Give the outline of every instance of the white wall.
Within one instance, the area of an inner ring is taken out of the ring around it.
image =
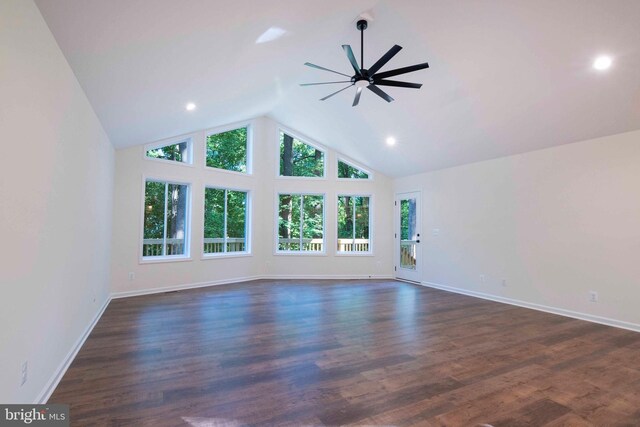
[[[327,149],[327,178],[322,180],[277,178],[277,172],[279,143],[278,138],[278,124],[269,118],[264,117],[254,120],[253,175],[244,175],[204,168],[204,131],[194,133],[194,167],[145,159],[143,145],[116,151],[116,165],[112,270],[112,290],[117,294],[132,294],[157,289],[248,279],[260,277],[351,277],[356,278],[390,276],[392,272],[392,241],[390,232],[392,221],[392,188],[390,179],[374,171],[374,180],[337,181],[336,176],[336,153]],[[187,182],[192,184],[192,222],[191,259],[187,261],[167,262],[147,264],[139,262],[141,239],[141,217],[143,206],[143,176]],[[252,197],[252,257],[202,259],[203,217],[203,194],[205,185],[251,190]],[[275,255],[276,195],[280,192],[314,192],[326,194],[326,217],[325,224],[327,255]],[[336,256],[336,197],[338,193],[373,194],[373,256]],[[129,280],[129,272],[135,273],[135,280]]]
[[[640,329],[640,131],[636,131],[519,155],[394,180],[395,192],[421,189],[423,197],[423,281],[468,292],[536,304],[584,314],[586,318]],[[599,303],[588,302],[588,294],[592,290],[599,292]],[[432,235],[433,228],[441,229],[437,237]],[[486,276],[486,282],[481,285],[479,276]],[[504,278],[508,286],[501,286]]]
[[[108,298],[113,166],[113,149],[83,92],[34,3],[29,0],[3,0],[0,4],[0,125],[3,153],[0,157],[0,235],[2,239],[2,266],[0,270],[0,403],[34,402],[43,398],[67,357]],[[21,364],[28,360],[28,381],[21,387]]]

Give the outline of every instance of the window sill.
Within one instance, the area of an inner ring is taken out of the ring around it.
[[[358,256],[361,257],[371,257],[375,256],[373,252],[344,252],[336,251],[335,256],[342,257]]]
[[[184,262],[193,261],[192,257],[187,256],[165,257],[147,257],[139,259],[139,264],[153,264],[157,263],[178,262]]]
[[[236,258],[249,257],[253,256],[253,254],[246,252],[240,252],[236,253],[228,253],[206,254],[202,254],[201,260],[223,259],[230,258]]]
[[[276,251],[275,253],[274,251],[274,256],[310,256],[325,257],[327,256],[326,252],[306,251]]]
[[[145,155],[144,158],[146,160],[157,163],[168,165],[174,165],[185,166],[193,168],[196,166],[191,162],[186,162],[170,160],[157,158],[153,158]]]
[[[326,176],[315,176],[311,177],[307,176],[289,176],[277,175],[276,179],[285,180],[298,180],[319,181],[325,181],[327,180]]]
[[[339,182],[371,182],[375,180],[372,178],[341,178],[339,177],[335,179]]]
[[[253,177],[253,173],[251,172],[242,172],[223,169],[205,165],[205,170],[207,171],[216,172],[233,175],[236,176]]]

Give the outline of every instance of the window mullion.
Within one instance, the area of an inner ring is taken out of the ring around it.
[[[356,206],[357,206],[355,201],[356,197],[355,196],[351,198],[352,205],[352,251],[356,250],[355,249],[356,229]]]
[[[304,199],[304,195],[300,195],[300,221],[299,219],[300,225],[300,229],[299,234],[300,234],[299,238],[300,242],[300,251],[303,251],[303,209],[304,205],[303,201]]]
[[[223,253],[227,253],[227,220],[228,210],[227,206],[228,190],[224,189],[224,205],[223,226]]]
[[[169,183],[165,182],[164,206],[163,237],[162,252],[162,256],[166,256],[167,229],[167,218],[168,196],[168,187]]]

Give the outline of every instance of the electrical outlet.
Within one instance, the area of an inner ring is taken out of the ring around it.
[[[502,287],[507,287],[507,281],[506,279],[502,279],[501,283]]]
[[[480,276],[480,283],[483,284],[485,283],[485,276],[486,275],[482,274]]]
[[[28,376],[28,361],[25,361],[21,366],[21,386],[22,386],[27,382]]]
[[[432,231],[432,235],[434,236],[438,236],[440,232],[440,229],[438,228],[433,228]]]
[[[589,301],[595,303],[599,302],[598,301],[598,292],[594,291],[589,291]]]
[[[129,281],[133,281],[135,278],[135,272],[129,272],[128,275]]]

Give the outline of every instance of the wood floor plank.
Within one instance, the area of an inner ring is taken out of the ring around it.
[[[251,282],[112,300],[49,401],[69,404],[73,426],[279,426],[324,425],[471,426],[486,423],[496,426],[607,426],[640,425],[640,334],[559,316],[394,281],[377,280],[285,281],[262,280]]]

